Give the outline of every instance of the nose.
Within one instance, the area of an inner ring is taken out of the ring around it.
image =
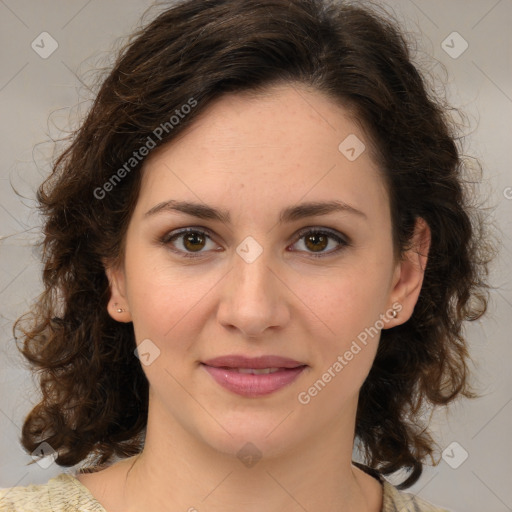
[[[244,258],[237,253],[233,255],[234,265],[224,280],[217,316],[219,323],[228,329],[240,331],[245,338],[259,338],[270,328],[275,330],[283,327],[288,323],[290,316],[289,307],[287,300],[291,293],[286,286],[284,276],[280,275],[279,265],[273,265],[268,255],[269,251],[264,251],[253,261]]]

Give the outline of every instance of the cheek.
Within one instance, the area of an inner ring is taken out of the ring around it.
[[[297,295],[306,298],[305,302],[309,307],[310,326],[314,325],[309,334],[315,341],[311,346],[312,361],[314,368],[307,385],[313,387],[302,390],[306,393],[305,400],[318,396],[317,404],[341,404],[349,397],[357,394],[373,364],[379,342],[381,325],[380,315],[386,313],[389,289],[389,271],[391,259],[370,257],[351,260],[351,265],[341,266],[330,273],[329,279],[317,281],[315,287],[310,279],[301,279]]]
[[[329,277],[321,280],[312,280],[308,278],[303,278],[297,282],[297,288],[294,287],[294,293],[301,297],[311,313],[310,317],[319,325],[317,332],[322,332],[324,338],[329,339],[346,341],[354,337],[367,327],[374,325],[386,308],[389,294],[389,275],[384,272],[363,264],[359,264],[344,268],[340,266],[338,270],[330,272]]]
[[[126,258],[127,292],[136,339],[138,343],[142,340],[148,338],[152,340],[162,352],[183,352],[197,337],[206,316],[205,305],[209,291],[212,291],[219,280],[219,276],[213,272],[199,274],[197,268],[170,263],[165,255],[155,251],[141,251],[134,251]]]
[[[310,334],[315,341],[311,346],[312,362],[312,372],[297,396],[297,402],[308,407],[306,411],[312,418],[325,417],[325,411],[342,411],[346,404],[357,395],[371,368],[376,354],[380,337],[380,329],[376,329],[376,323],[382,311],[378,287],[370,288],[369,282],[377,283],[367,276],[358,275],[339,279],[333,282],[321,293],[309,295],[308,303],[314,304],[315,313],[322,320]]]
[[[142,368],[154,393],[158,395],[162,401],[169,401],[169,397],[173,397],[171,403],[185,403],[188,399],[187,394],[178,383],[186,380],[195,356],[189,352],[194,351],[194,341],[200,337],[201,320],[197,317],[200,306],[200,300],[205,294],[203,286],[190,277],[162,265],[148,265],[133,273],[130,282],[129,299],[136,342],[142,354],[149,353],[149,359],[145,361],[141,358]]]
[[[140,336],[152,337],[161,342],[168,336],[181,326],[183,320],[187,320],[195,302],[199,300],[197,296],[200,289],[198,286],[191,287],[191,281],[164,268],[148,267],[137,272],[130,281],[130,287],[128,293],[134,327],[138,340]],[[189,320],[186,324],[190,328],[191,324]]]

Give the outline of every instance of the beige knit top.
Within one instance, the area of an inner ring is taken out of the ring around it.
[[[31,485],[0,490],[0,512],[107,512],[84,485],[76,477],[76,473],[62,473],[49,480],[47,484]],[[383,487],[383,506],[381,512],[450,512],[428,503],[408,493],[400,491],[380,476]]]

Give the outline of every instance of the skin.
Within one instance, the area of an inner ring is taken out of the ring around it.
[[[378,512],[382,505],[382,485],[351,464],[358,394],[374,360],[379,336],[375,336],[306,406],[296,396],[311,387],[350,347],[357,335],[372,325],[396,303],[401,304],[397,319],[387,317],[386,329],[409,320],[421,288],[430,240],[429,229],[421,219],[417,222],[413,248],[400,259],[394,259],[389,201],[383,179],[369,149],[370,143],[361,126],[349,117],[347,110],[319,92],[294,84],[274,86],[258,96],[245,94],[227,95],[214,102],[177,140],[153,152],[145,161],[140,195],[127,230],[125,255],[120,265],[105,265],[111,288],[110,315],[119,322],[133,322],[137,344],[149,338],[161,354],[143,369],[150,383],[147,436],[143,454],[79,478],[109,512],[142,510],[163,511],[254,512],[301,511],[306,510]],[[267,354],[286,356],[309,366],[291,385],[265,397],[245,398],[220,387],[198,363],[210,358],[235,353],[251,357]],[[359,215],[345,211],[278,224],[280,210],[308,201],[341,200],[365,214]],[[145,216],[151,208],[170,199],[202,203],[230,211],[231,225],[170,211]],[[345,247],[330,238],[320,249],[326,256],[315,259],[315,246],[297,232],[304,227],[330,229],[351,240]],[[164,235],[186,227],[207,228],[211,237],[187,244],[185,236],[163,244]],[[367,149],[353,162],[338,150],[339,143],[352,133],[365,143]],[[248,235],[263,248],[260,257],[248,264],[235,250]],[[249,441],[263,456],[253,467],[246,467],[235,454]],[[199,254],[195,259],[181,256],[171,250]]]

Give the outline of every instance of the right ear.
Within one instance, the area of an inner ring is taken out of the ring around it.
[[[126,298],[125,279],[124,269],[115,266],[109,265],[104,262],[106,276],[109,282],[110,296],[108,307],[108,313],[113,319],[119,322],[128,323],[132,321],[131,315],[128,302]]]

